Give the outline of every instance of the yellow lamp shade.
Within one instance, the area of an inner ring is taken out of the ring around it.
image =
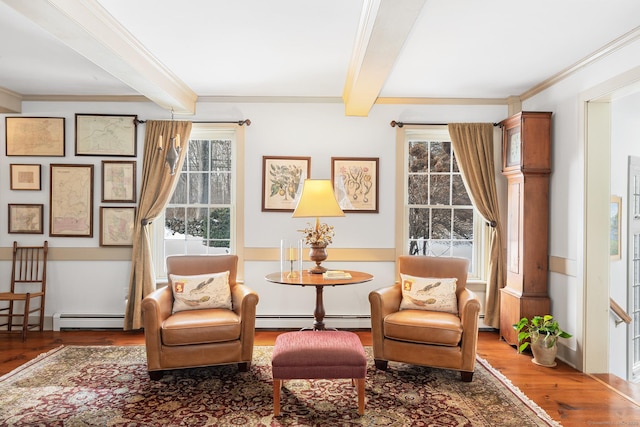
[[[345,216],[335,197],[332,184],[330,180],[314,179],[306,179],[303,185],[303,189],[297,205],[293,213],[292,217],[340,217]]]

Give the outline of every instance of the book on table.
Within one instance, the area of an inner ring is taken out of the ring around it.
[[[334,270],[329,270],[323,273],[323,278],[326,279],[351,279],[352,277],[350,273],[344,271]]]

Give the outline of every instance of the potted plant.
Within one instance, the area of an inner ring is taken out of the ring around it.
[[[543,366],[552,367],[556,365],[555,360],[557,353],[557,338],[570,338],[572,335],[562,330],[557,322],[552,315],[547,314],[543,316],[535,316],[530,320],[524,316],[517,324],[512,325],[518,333],[518,352],[521,353],[530,345],[534,357],[532,361],[537,364]]]

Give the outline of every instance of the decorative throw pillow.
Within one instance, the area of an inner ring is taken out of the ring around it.
[[[401,274],[402,286],[402,299],[400,309],[412,309],[447,312],[457,314],[458,308],[456,292],[457,278],[427,278]]]
[[[183,276],[171,274],[169,276],[174,298],[173,313],[186,310],[221,308],[232,309],[230,286],[229,285],[229,271],[219,273],[189,276]]]

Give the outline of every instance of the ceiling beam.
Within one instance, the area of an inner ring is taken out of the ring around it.
[[[197,95],[158,60],[95,0],[1,0],[37,24],[83,56],[149,99],[167,110],[172,110],[176,113],[195,114]]]
[[[347,74],[347,78],[343,93],[346,116],[367,116],[375,102],[426,0],[404,0],[400,3],[396,0],[364,0],[363,8],[353,53]]]

